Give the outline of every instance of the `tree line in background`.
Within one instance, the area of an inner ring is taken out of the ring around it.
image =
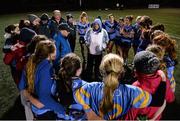
[[[49,10],[59,9],[64,10],[73,10],[100,9],[104,9],[106,8],[113,9],[117,8],[117,3],[119,3],[119,7],[121,7],[122,4],[124,8],[147,8],[148,4],[160,4],[160,7],[180,7],[180,1],[178,0],[12,0],[1,0],[0,7],[0,13],[8,13],[13,11],[14,12],[20,12],[36,10],[40,10],[44,9]]]

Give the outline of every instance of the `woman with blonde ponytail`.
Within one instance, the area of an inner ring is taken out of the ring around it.
[[[126,114],[129,109],[133,107],[136,108],[142,108],[146,107],[151,104],[151,105],[156,104],[162,105],[164,100],[164,99],[160,99],[155,95],[151,95],[147,92],[146,92],[139,88],[134,86],[121,84],[120,82],[123,77],[124,73],[124,69],[123,67],[124,63],[122,58],[117,55],[113,54],[107,54],[102,60],[101,64],[100,65],[100,71],[103,77],[103,81],[101,82],[96,82],[88,83],[84,81],[77,77],[81,74],[80,73],[81,67],[77,68],[74,74],[74,77],[71,76],[73,96],[76,103],[81,104],[83,108],[87,115],[87,119],[90,120],[104,119],[106,120],[121,119],[124,114]],[[163,98],[164,98],[164,94],[162,94],[161,90],[164,90],[166,87],[164,83],[163,82],[161,88],[158,89],[156,94],[161,94]],[[154,98],[159,99],[159,102],[155,102],[151,99],[156,99]],[[67,55],[63,60],[69,58],[67,57],[71,55]],[[68,69],[65,70],[68,71]]]
[[[121,77],[122,76],[124,71],[123,64],[123,59],[118,57],[119,56],[105,56],[101,63],[100,68],[100,70],[102,74],[104,83],[104,87],[103,91],[105,96],[103,98],[100,105],[100,111],[104,114],[108,113],[109,110],[112,110],[113,106],[113,94],[116,88],[118,87],[119,83],[119,77]]]
[[[36,119],[50,120],[55,120],[57,116],[56,115],[60,116],[63,118],[65,116],[65,112],[63,106],[62,106],[57,102],[56,102],[52,96],[51,90],[55,81],[53,78],[53,74],[51,61],[55,59],[56,55],[56,48],[54,42],[53,42],[49,40],[46,40],[39,42],[36,47],[34,54],[32,54],[27,63],[26,68],[25,68],[19,85],[19,89],[24,95],[32,104],[31,108],[33,112],[35,115]]]

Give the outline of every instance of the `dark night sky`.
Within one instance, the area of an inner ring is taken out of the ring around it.
[[[28,11],[32,9],[34,10],[47,9],[51,10],[55,8],[61,8],[61,10],[72,10],[87,9],[91,9],[108,8],[114,8],[114,7],[117,2],[122,3],[123,3],[126,8],[131,8],[148,7],[146,6],[150,3],[160,3],[160,6],[163,7],[180,7],[180,1],[178,0],[82,0],[82,7],[80,8],[79,4],[79,0],[12,0],[1,0],[0,7],[0,13],[7,13],[10,11],[19,12]],[[95,5],[96,3],[96,7]]]

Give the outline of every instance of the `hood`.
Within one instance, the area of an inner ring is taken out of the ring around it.
[[[43,13],[40,18],[42,20],[49,20],[49,17],[47,13]]]
[[[39,18],[37,15],[33,14],[28,14],[28,16],[27,16],[29,21],[32,23],[33,23],[33,21]]]
[[[96,24],[100,25],[99,26],[99,30],[95,30],[99,32],[102,30],[102,23],[100,19],[98,18],[96,18],[93,23],[93,25]]]
[[[35,31],[32,30],[28,28],[24,27],[20,32],[20,41],[21,41],[27,44],[27,43],[31,42],[32,38],[36,35]]]

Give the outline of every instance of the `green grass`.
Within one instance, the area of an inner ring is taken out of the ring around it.
[[[147,15],[151,17],[153,21],[153,24],[160,23],[164,24],[166,29],[165,31],[171,35],[171,36],[175,37],[177,41],[177,45],[180,45],[180,22],[179,24],[180,18],[180,9],[134,9],[130,10],[126,10],[120,11],[121,10],[105,11],[87,11],[87,12],[89,16],[89,20],[92,21],[96,16],[101,15],[103,19],[106,19],[109,13],[113,13],[117,19],[121,16],[132,15],[135,17],[139,15]],[[5,65],[4,65],[2,60],[3,56],[2,51],[0,54],[0,117],[1,117],[3,113],[7,111],[13,104],[18,94],[18,92],[14,83],[11,77],[9,67]],[[18,23],[20,19],[25,19],[28,13],[24,13],[22,14],[14,14],[0,15],[0,47],[2,47],[4,43],[4,39],[3,36],[4,32],[4,28],[9,24]],[[176,67],[175,72],[175,78],[177,82],[176,92],[176,96],[177,102],[180,102],[180,81],[179,83],[180,77],[180,64]],[[75,19],[79,19],[80,11],[73,11],[72,14],[74,15]],[[80,54],[80,47],[77,40],[76,51],[75,51],[79,56]],[[130,53],[130,60],[132,60],[133,56],[133,52],[131,48],[129,55]],[[45,11],[41,11],[34,14],[40,15]],[[180,49],[178,49],[178,55],[180,55]],[[52,14],[48,12],[46,12],[50,15]],[[64,11],[63,16],[66,15]]]

